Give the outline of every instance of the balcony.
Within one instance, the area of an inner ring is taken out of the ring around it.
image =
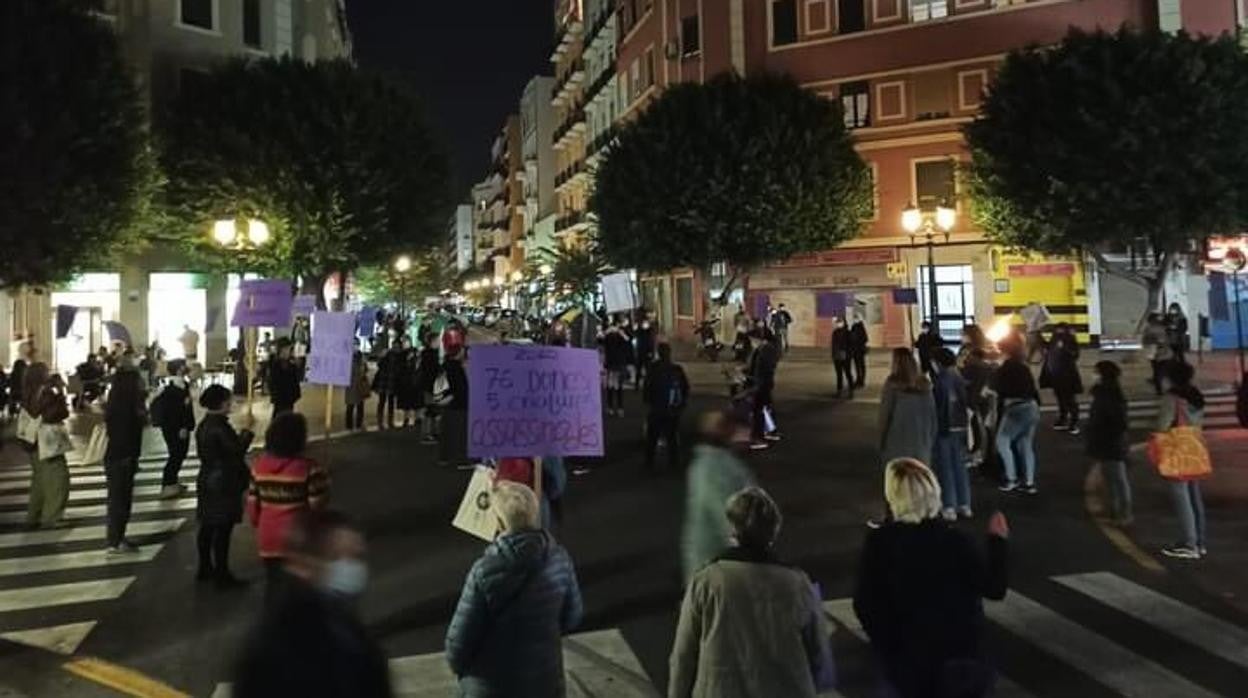
[[[557,218],[555,222],[555,235],[562,235],[572,231],[577,228],[585,226],[588,222],[585,212],[581,211],[573,211]]]
[[[572,19],[557,29],[555,37],[555,46],[550,61],[555,62],[571,48],[582,35],[584,27],[583,22],[579,19]]]
[[[579,177],[585,173],[585,165],[584,161],[577,161],[563,169],[556,177],[555,183],[557,189],[575,181]]]
[[[552,141],[554,149],[560,149],[569,144],[570,138],[583,134],[586,129],[586,116],[583,109],[577,108],[568,114],[564,121],[556,130],[553,135]]]
[[[587,147],[587,155],[591,157],[598,155],[600,151],[606,148],[615,135],[615,131],[614,127],[609,127],[591,140]]]
[[[598,75],[585,91],[585,101],[590,102],[603,93],[603,89],[609,84],[616,75],[615,66],[609,63]]]
[[[557,81],[552,90],[552,106],[558,107],[570,102],[575,91],[583,83],[585,75],[584,61],[578,57],[571,65],[561,78]]]
[[[586,35],[584,43],[588,46],[593,43],[600,36],[602,32],[615,16],[616,5],[615,0],[607,0],[603,5]]]

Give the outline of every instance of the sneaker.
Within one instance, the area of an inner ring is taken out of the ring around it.
[[[134,554],[138,552],[139,548],[131,542],[127,540],[124,540],[116,546],[110,546],[107,550],[107,554],[112,555],[117,555]]]
[[[1185,545],[1176,545],[1161,549],[1161,553],[1170,558],[1197,560],[1201,558],[1201,554],[1200,549]]]
[[[1012,493],[1018,491],[1020,488],[1017,483],[1008,483],[998,487],[998,490],[1003,493]]]
[[[1073,436],[1075,435],[1079,435],[1081,432],[1080,428],[1076,425],[1069,428],[1068,433]]]
[[[173,499],[185,494],[187,490],[186,486],[180,483],[177,483],[172,485],[163,486],[159,494],[159,499]]]
[[[881,518],[870,518],[866,520],[865,525],[870,529],[874,530],[882,528],[885,524],[885,520]]]
[[[782,436],[778,433],[772,433],[766,434],[763,438],[767,441],[774,442],[778,442],[782,440]]]
[[[1068,431],[1069,427],[1065,424],[1060,423],[1056,423],[1052,428],[1056,431]]]
[[[752,450],[766,450],[771,446],[765,441],[752,441],[748,447]]]
[[[1202,545],[1198,547],[1198,549],[1199,553],[1202,558],[1208,555],[1208,551],[1206,547]]]
[[[958,507],[957,513],[958,517],[962,519],[967,520],[972,519],[974,515],[972,509],[968,506]]]
[[[1024,493],[1030,496],[1038,495],[1038,487],[1034,484],[1027,484],[1021,488]]]
[[[953,522],[957,521],[958,516],[954,509],[943,509],[941,513],[941,517],[944,521],[949,522]]]

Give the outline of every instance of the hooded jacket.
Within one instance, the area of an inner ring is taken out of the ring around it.
[[[446,657],[452,671],[459,677],[460,696],[471,698],[553,698],[565,696],[561,637],[579,625],[583,615],[582,600],[572,561],[566,551],[546,531],[526,530],[502,535],[489,545],[470,571],[446,636]]]

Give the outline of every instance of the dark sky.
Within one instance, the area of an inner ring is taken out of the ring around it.
[[[532,75],[551,73],[549,60],[553,31],[553,0],[346,0],[356,57],[361,65],[395,71],[411,81],[424,99],[431,121],[452,161],[456,199],[467,199],[469,185],[483,177],[488,165],[490,144],[508,114],[515,112],[524,86]]]

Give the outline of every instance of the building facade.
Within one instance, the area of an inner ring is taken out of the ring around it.
[[[556,203],[555,237],[559,240],[575,240],[588,228],[588,175],[586,171],[587,122],[585,108],[586,70],[585,55],[586,21],[584,0],[558,0],[556,4],[555,47],[551,57],[555,79],[551,94],[551,104],[555,111],[557,126],[552,136],[557,172],[555,181]]]
[[[458,204],[449,220],[444,256],[447,265],[454,270],[456,274],[462,274],[470,270],[474,263],[474,206],[470,204]]]
[[[523,258],[527,259],[534,256],[542,249],[537,238],[537,230],[539,222],[555,215],[555,155],[552,139],[555,127],[555,112],[549,97],[554,85],[554,78],[549,76],[535,76],[527,84],[520,101],[521,138],[523,167],[521,177],[524,202],[523,209]]]
[[[873,347],[904,344],[929,313],[928,292],[937,294],[941,334],[954,339],[964,323],[988,324],[1035,299],[1047,305],[1057,321],[1070,322],[1085,339],[1098,339],[1103,330],[1097,305],[1107,305],[1098,276],[1080,260],[1020,256],[990,244],[974,224],[956,170],[969,157],[961,129],[974,118],[995,71],[1009,51],[1029,45],[1056,44],[1072,27],[1116,29],[1122,24],[1213,35],[1235,30],[1244,17],[1235,0],[1202,2],[1170,0],[724,0],[620,0],[619,9],[618,79],[624,120],[630,118],[666,86],[680,81],[701,81],[721,71],[786,73],[813,91],[839,102],[874,180],[874,213],[859,237],[839,247],[779,263],[750,275],[745,303],[754,313],[783,302],[797,319],[789,338],[795,345],[822,346],[828,344],[833,316],[853,313],[866,319]],[[678,336],[704,317],[715,279],[689,269],[642,280],[647,302],[669,306]],[[959,212],[953,230],[934,247],[936,288],[928,290],[927,249],[902,231],[901,212],[910,205],[933,207],[943,202]],[[916,306],[894,303],[893,288],[916,287],[922,301]]]
[[[126,260],[120,272],[89,273],[60,288],[34,294],[20,293],[0,307],[0,315],[7,315],[12,337],[31,334],[42,357],[61,370],[71,370],[88,352],[117,339],[118,327],[125,327],[130,343],[139,348],[157,340],[173,359],[184,355],[178,339],[188,326],[200,336],[197,355],[211,364],[223,359],[237,332],[229,328],[229,318],[237,293],[238,277],[198,273],[178,250],[153,245]],[[153,114],[188,82],[223,60],[288,55],[308,61],[351,56],[351,40],[346,20],[344,0],[102,0],[95,15],[113,27],[119,36],[121,50]],[[12,344],[0,348],[6,366],[15,356]],[[57,328],[58,305],[63,320]]]

